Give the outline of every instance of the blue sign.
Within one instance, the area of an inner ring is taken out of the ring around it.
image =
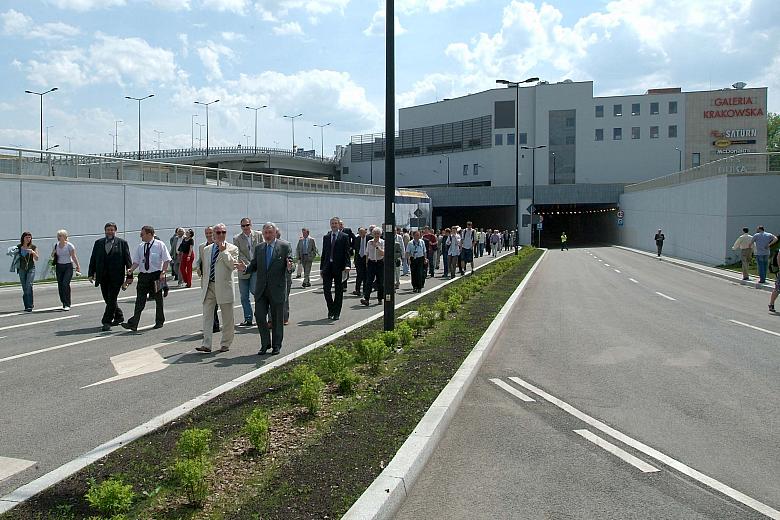
[[[541,231],[543,229],[543,225],[542,222],[537,223],[537,227],[536,225],[537,230]]]
[[[618,226],[623,226],[624,222],[622,218],[619,218],[617,222],[618,224]]]

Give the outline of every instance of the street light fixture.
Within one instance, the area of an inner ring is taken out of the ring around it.
[[[137,159],[140,160],[141,158],[141,101],[154,97],[154,94],[150,94],[144,97],[139,98],[128,96],[124,97],[129,100],[133,100],[138,102],[138,155]]]
[[[115,154],[118,154],[118,124],[124,122],[121,120],[115,120],[115,134],[114,132],[115,138]]]
[[[551,152],[552,157],[553,161],[553,184],[556,184],[556,154],[555,152]]]
[[[329,122],[325,124],[315,124],[312,126],[320,128],[321,134],[321,160],[324,160],[324,128],[333,124]]]
[[[496,80],[496,84],[503,84],[509,87],[514,87],[516,92],[515,107],[515,196],[515,233],[517,238],[515,241],[515,255],[519,254],[518,248],[519,236],[519,156],[518,144],[519,142],[519,91],[520,85],[539,81],[539,77],[532,77],[520,82],[513,82],[502,79]],[[533,235],[530,240],[533,242]],[[531,232],[533,233],[533,228]]]
[[[202,148],[202,128],[206,125],[198,122],[195,122],[195,125],[197,125],[199,129],[199,138],[198,136],[199,144],[199,149]]]
[[[40,148],[42,151],[44,147],[43,142],[44,127],[43,120],[43,96],[47,94],[58,90],[57,86],[52,88],[42,93],[26,90],[25,89],[25,93],[37,95],[40,97],[40,125],[41,129],[40,144]],[[41,153],[41,162],[43,157]]]
[[[310,136],[306,137],[310,140],[310,145],[312,150],[314,150],[313,138]]]
[[[51,149],[57,148],[61,145],[58,144],[56,144],[54,145],[46,148],[46,151],[53,150]]]
[[[264,108],[267,108],[267,105],[263,105],[259,107],[244,106],[247,109],[255,111],[255,119],[254,140],[254,152],[257,153],[258,143],[258,111]]]
[[[206,107],[206,144],[205,155],[208,156],[209,148],[209,105],[219,102],[221,100],[217,99],[208,103],[204,102],[196,101],[193,103],[197,104],[202,105]]]
[[[675,151],[676,149],[678,152],[679,157],[678,166],[678,171],[682,171],[682,151],[679,147],[675,147]]]
[[[195,122],[194,120],[199,116],[196,114],[192,115],[191,116],[191,150],[194,149],[194,130]]]
[[[531,220],[530,231],[531,235],[530,237],[531,245],[535,244],[533,239],[534,231],[534,225],[533,218],[535,210],[535,149],[541,149],[546,148],[546,145],[539,145],[537,146],[523,146],[520,148],[532,151],[532,171],[531,194]]]
[[[283,115],[284,118],[287,118],[291,120],[292,126],[292,145],[291,149],[294,156],[295,154],[295,136],[294,123],[295,119],[302,116],[304,114],[300,113],[292,116],[288,115]]]
[[[49,129],[54,127],[54,125],[47,125],[45,128],[45,143],[47,150],[49,146]]]

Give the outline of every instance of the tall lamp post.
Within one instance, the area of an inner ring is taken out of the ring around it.
[[[496,80],[496,84],[503,84],[509,87],[515,88],[516,97],[515,100],[515,186],[515,231],[517,238],[514,246],[516,256],[518,253],[519,231],[519,153],[518,149],[519,137],[519,91],[520,85],[540,81],[536,76],[519,82],[514,82],[502,79]],[[530,240],[533,242],[533,235]]]
[[[267,108],[267,105],[263,105],[259,107],[244,106],[246,109],[255,111],[254,142],[254,152],[257,153],[258,143],[258,111],[264,108]]]
[[[523,146],[520,148],[532,151],[532,171],[531,194],[531,218],[530,232],[531,234],[530,239],[532,246],[534,243],[533,237],[534,235],[534,226],[533,217],[535,210],[535,150],[545,148],[547,145],[540,145],[536,146]]]
[[[329,122],[325,124],[315,124],[312,126],[320,128],[321,136],[321,160],[325,161],[324,160],[324,128],[331,125],[331,123]]]
[[[199,149],[202,148],[202,129],[205,125],[198,122],[195,122],[195,125],[197,125],[199,129],[199,135],[198,139],[199,143]]]
[[[209,105],[219,102],[221,100],[217,99],[208,103],[204,102],[196,101],[193,103],[205,106],[206,110],[206,144],[205,155],[208,156],[209,150]]]
[[[66,136],[63,137],[68,140],[68,153],[71,153],[71,145],[72,137]]]
[[[196,114],[192,115],[191,116],[191,150],[194,149],[194,130],[195,122],[194,120],[199,116]]]
[[[295,134],[294,123],[295,119],[302,116],[304,114],[300,113],[296,115],[283,115],[284,118],[287,118],[291,120],[292,128],[292,143],[291,150],[294,157],[295,154]]]
[[[154,94],[150,94],[142,98],[138,98],[129,96],[124,97],[129,100],[133,100],[138,102],[138,155],[137,159],[140,160],[141,158],[141,101],[149,98],[154,97]]]
[[[675,151],[676,149],[678,152],[679,159],[678,164],[678,171],[681,171],[682,169],[682,151],[679,147],[675,147]]]
[[[45,144],[47,151],[49,148],[49,129],[54,127],[54,125],[47,125],[45,128]]]
[[[553,161],[553,184],[556,184],[556,156],[555,152],[551,152],[552,157]]]
[[[41,93],[28,90],[25,90],[25,93],[37,95],[40,97],[40,126],[41,130],[40,139],[40,149],[43,150],[44,149],[43,138],[44,134],[43,103],[43,96],[47,94],[58,90],[57,86],[50,89]],[[41,154],[41,162],[43,159],[43,154]]]
[[[115,120],[115,130],[114,134],[115,142],[115,151],[114,149],[115,154],[118,154],[118,124],[124,122],[121,120]]]
[[[385,124],[385,203],[384,238],[387,249],[392,251],[395,238],[395,193],[396,189],[395,166],[395,121],[396,117],[395,102],[395,59],[394,46],[395,42],[394,13],[394,0],[386,0],[386,19],[390,22],[385,24],[386,39],[385,44],[386,55]],[[385,290],[383,326],[385,331],[393,331],[395,323],[394,261],[384,261],[384,284]]]

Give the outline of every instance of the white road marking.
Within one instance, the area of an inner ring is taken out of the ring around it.
[[[649,446],[622,433],[535,386],[517,377],[509,377],[510,380],[531,391],[573,416],[581,420],[587,424],[624,444],[629,446],[691,478],[775,520],[780,520],[780,511],[773,508],[676,460]]]
[[[600,262],[604,262],[600,259],[596,259]]]
[[[63,316],[61,317],[44,320],[13,325],[11,326],[0,327],[0,331],[14,329],[23,327],[36,325],[63,320],[76,318],[81,315],[74,314],[74,315]]]
[[[574,430],[574,432],[600,447],[635,467],[644,473],[658,472],[659,469],[632,455],[615,445],[599,437],[588,430],[584,429]]]
[[[28,460],[9,458],[0,456],[0,481],[1,481],[34,465],[35,465],[35,461],[26,461]]]
[[[769,330],[754,326],[749,324],[734,320],[729,320],[730,322],[759,331],[772,335],[780,337],[780,333]]]
[[[633,283],[637,284],[639,283],[636,279],[632,278],[629,278],[629,280]]]
[[[667,295],[664,294],[656,291],[656,294],[668,300],[672,301],[676,301],[676,299]]]
[[[169,366],[164,359],[155,349],[173,343],[167,342],[154,345],[114,356],[109,358],[117,374],[117,375],[101,381],[82,387],[82,389],[151,373],[163,370]]]
[[[611,267],[610,264],[605,263],[604,265],[607,267]]]
[[[612,269],[615,271],[613,272],[620,273],[621,273],[621,271],[617,269]]]
[[[529,396],[521,392],[515,388],[499,379],[493,378],[489,380],[502,389],[525,402],[535,402],[535,400]]]

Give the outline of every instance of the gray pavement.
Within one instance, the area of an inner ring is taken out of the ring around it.
[[[21,291],[17,288],[0,288],[0,492],[1,496],[146,421],[220,385],[276,359],[257,355],[260,340],[256,329],[238,328],[230,353],[204,356],[193,349],[200,345],[201,307],[199,302],[200,288],[174,289],[165,300],[166,325],[161,329],[133,333],[118,327],[104,334],[99,331],[104,306],[98,289],[85,284],[75,284],[73,288],[73,306],[69,312],[60,311],[56,287],[35,286],[35,313],[21,313]],[[360,306],[358,297],[346,294],[340,322],[328,321],[320,280],[314,276],[312,288],[301,289],[301,279],[294,279],[291,297],[291,321],[286,330],[282,354],[297,350],[380,311],[375,298],[370,308]],[[111,360],[143,364],[137,374],[126,379],[90,386],[118,375]],[[34,466],[7,477],[2,470],[12,465],[4,458],[35,462]],[[135,294],[133,285],[122,297],[121,306],[127,318],[132,312]],[[412,297],[410,278],[405,276],[396,297],[398,302]],[[154,324],[154,302],[142,314],[141,328]],[[442,284],[441,278],[426,280],[425,291]],[[236,300],[235,321],[241,321],[240,303]],[[476,261],[477,265],[492,259],[484,257]],[[355,286],[350,278],[350,293]],[[155,364],[159,370],[150,372]]]
[[[738,500],[726,485],[775,510],[780,509],[780,378],[780,316],[767,313],[767,293],[620,249],[607,247],[549,252],[526,289],[440,443],[396,518],[401,519],[460,518],[591,519],[661,518],[766,518]],[[655,470],[644,472],[574,431],[590,431]],[[636,447],[644,444],[686,466],[675,469]],[[536,400],[527,403],[490,381],[495,378]],[[717,491],[686,473],[688,467],[716,480]],[[598,421],[629,437],[624,443],[593,426]],[[533,386],[564,402],[560,407],[531,390]],[[566,404],[587,415],[592,423],[573,413]],[[513,376],[530,385],[517,384]]]

